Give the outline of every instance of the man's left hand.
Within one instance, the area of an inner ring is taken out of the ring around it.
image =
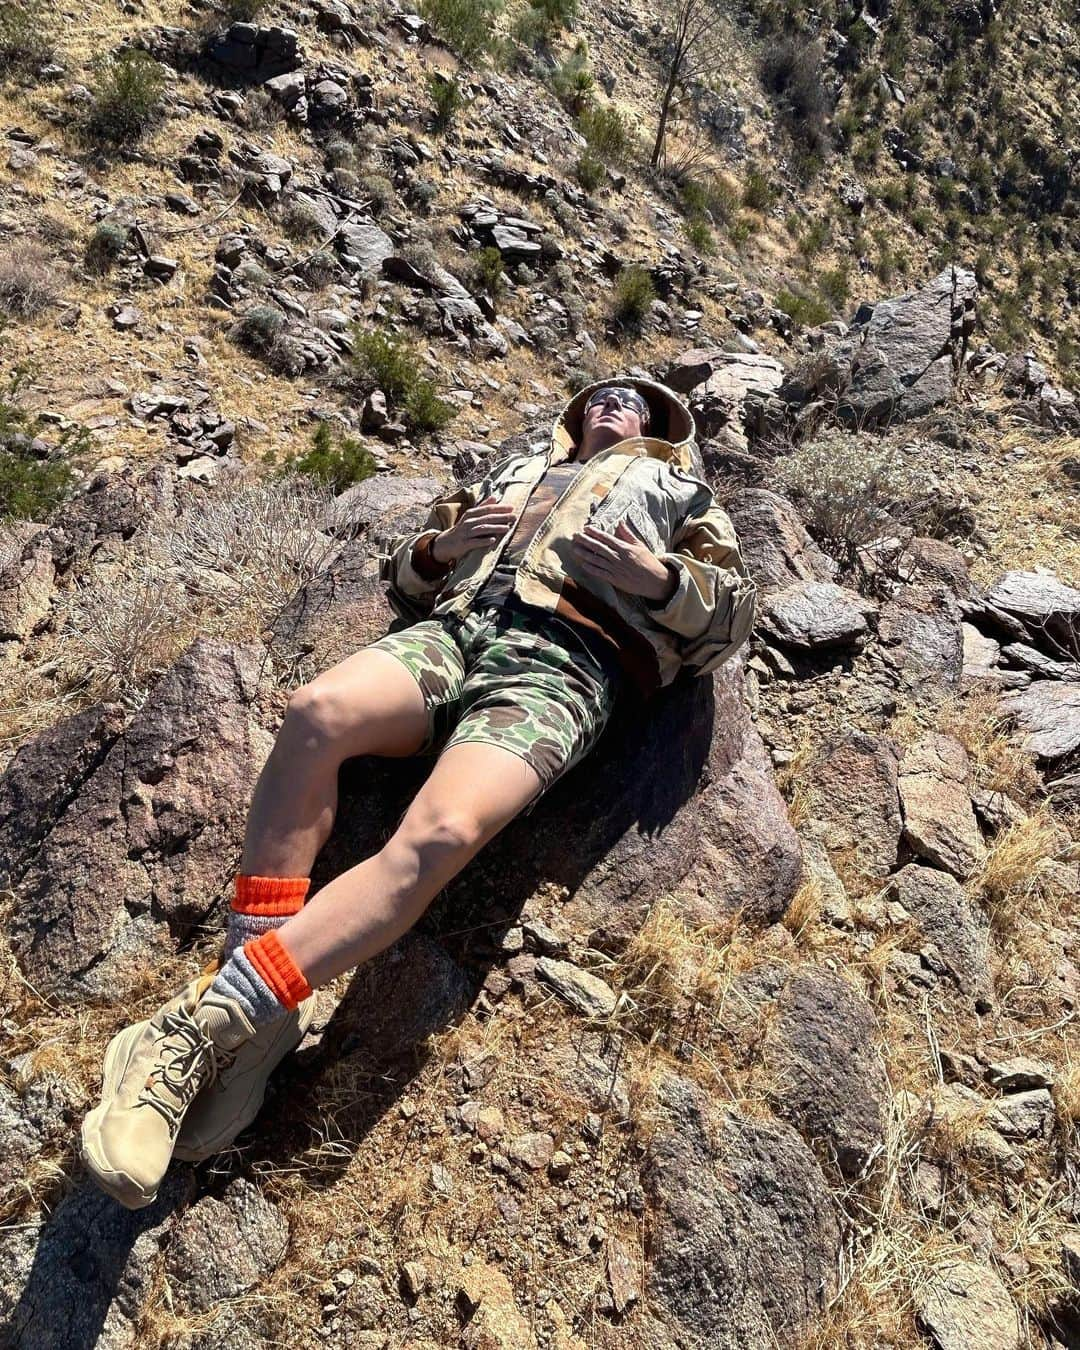
[[[678,579],[673,569],[642,543],[624,522],[620,520],[613,534],[587,523],[582,531],[572,536],[572,545],[579,562],[586,571],[618,589],[654,602],[667,601],[675,591]]]

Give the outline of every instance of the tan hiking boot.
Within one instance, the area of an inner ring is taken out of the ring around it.
[[[230,999],[205,997],[213,979],[213,973],[202,973],[149,1019],[124,1029],[111,1040],[104,1059],[102,1102],[83,1119],[81,1158],[100,1187],[131,1210],[151,1204],[168,1167],[183,1118],[197,1094],[232,1064],[241,1045],[256,1033],[238,1004]]]
[[[230,1062],[222,1066],[214,1081],[202,1089],[184,1118],[174,1150],[174,1157],[185,1161],[199,1162],[225,1149],[255,1119],[262,1105],[270,1075],[284,1057],[297,1047],[315,1015],[315,998],[311,995],[296,1008],[275,1021],[259,1028],[253,1037],[242,1044]]]

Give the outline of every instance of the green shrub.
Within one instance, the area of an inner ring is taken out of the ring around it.
[[[714,236],[706,220],[700,216],[688,222],[686,229],[688,239],[698,252],[708,256],[714,255],[717,251]]]
[[[630,136],[624,117],[614,105],[589,104],[579,114],[579,128],[589,143],[590,149],[607,164],[618,164],[626,158],[630,144]]]
[[[235,335],[240,344],[255,354],[265,356],[269,354],[285,329],[285,317],[280,310],[268,305],[256,305],[243,314],[236,325]]]
[[[802,326],[812,327],[828,321],[832,317],[830,308],[816,297],[797,294],[788,290],[782,290],[776,297],[775,306],[791,317],[793,321]]]
[[[49,61],[55,51],[53,6],[46,7],[42,0],[6,0],[0,6],[0,71],[31,70]]]
[[[483,247],[473,257],[469,275],[472,289],[481,291],[488,295],[493,301],[498,299],[505,287],[504,276],[504,264],[500,251],[494,247]]]
[[[720,174],[712,174],[700,179],[686,175],[678,182],[678,189],[682,208],[689,217],[710,215],[717,221],[728,222],[735,213],[739,203],[739,190],[730,179]]]
[[[503,0],[422,0],[421,13],[441,40],[461,57],[472,62],[492,49],[496,21],[503,9]]]
[[[778,193],[765,174],[757,169],[752,169],[748,174],[743,190],[742,203],[747,209],[763,212],[769,209],[775,203]]]
[[[595,192],[606,179],[606,171],[604,163],[594,154],[590,151],[586,151],[579,158],[575,166],[575,177],[586,192]]]
[[[640,328],[652,304],[657,297],[654,285],[648,269],[638,264],[633,264],[621,270],[616,284],[612,310],[613,317],[620,326],[631,329]]]
[[[377,471],[377,464],[371,452],[357,439],[343,435],[335,447],[330,423],[321,421],[314,434],[312,448],[302,456],[294,454],[285,458],[283,470],[294,469],[329,484],[335,493],[340,493],[350,486],[374,475]]]
[[[398,409],[410,430],[425,432],[442,430],[458,412],[454,406],[438,398],[434,384],[422,374],[420,359],[412,346],[403,339],[387,331],[356,329],[350,364],[354,380],[358,388],[365,396],[377,389],[381,389],[390,403]]]
[[[840,267],[835,269],[825,269],[818,278],[818,285],[822,294],[835,310],[841,310],[847,303],[850,292],[850,282],[848,274],[845,268]]]
[[[808,261],[819,253],[829,239],[831,232],[831,223],[827,216],[818,216],[811,223],[805,232],[798,237],[798,247],[801,254]]]
[[[393,209],[398,200],[396,189],[390,178],[383,174],[374,173],[360,179],[360,189],[369,202],[369,208],[373,216],[377,218]]]
[[[85,265],[90,272],[100,275],[108,273],[121,257],[128,241],[128,229],[114,221],[102,221],[95,228],[87,243],[84,256]]]
[[[534,50],[549,47],[561,30],[572,27],[577,17],[578,9],[577,0],[533,0],[515,21],[514,32],[515,39],[524,46]]]
[[[790,135],[801,147],[819,157],[828,147],[827,121],[831,106],[823,75],[823,50],[818,42],[808,42],[805,38],[785,37],[770,44],[763,54],[760,71],[763,85],[777,103]]]
[[[164,71],[160,64],[144,52],[134,49],[125,49],[104,64],[98,76],[86,122],[87,134],[114,146],[139,140],[162,115],[162,95],[165,85]]]
[[[748,241],[754,231],[754,222],[751,216],[741,215],[729,226],[728,235],[733,244],[740,247]]]
[[[455,79],[447,79],[436,72],[429,72],[428,77],[428,89],[434,105],[433,126],[438,131],[446,130],[452,123],[455,116],[468,102],[462,89]]]
[[[589,66],[587,45],[583,39],[579,39],[570,55],[555,67],[548,78],[554,94],[564,106],[575,115],[581,113],[592,96],[595,85],[595,79]]]
[[[90,436],[82,426],[67,427],[47,457],[41,458],[30,445],[40,426],[41,418],[22,407],[22,391],[34,379],[35,371],[28,363],[20,363],[13,368],[0,392],[0,522],[21,519],[43,521],[68,495],[77,477],[74,465],[90,448]]]

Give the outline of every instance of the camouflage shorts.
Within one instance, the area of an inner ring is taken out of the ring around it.
[[[608,720],[618,685],[617,676],[580,643],[562,621],[540,614],[537,618],[499,607],[469,613],[459,619],[448,616],[423,620],[368,644],[398,657],[421,686],[429,716],[428,734],[420,753],[444,749],[461,742],[482,742],[503,747],[523,758],[539,775],[542,785],[526,809],[530,812],[542,794],[592,748]]]

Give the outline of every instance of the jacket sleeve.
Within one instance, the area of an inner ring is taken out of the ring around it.
[[[379,560],[379,578],[388,585],[388,597],[395,610],[407,617],[428,612],[452,567],[438,562],[431,554],[431,544],[437,534],[453,526],[461,514],[482,499],[490,481],[486,480],[463,486],[434,500],[420,531],[377,535],[375,552]]]
[[[728,660],[749,637],[755,619],[757,589],[742,558],[734,526],[726,512],[714,502],[711,492],[704,488],[672,535],[670,550],[656,555],[673,568],[678,578],[675,592],[665,604],[645,603],[651,620],[676,636],[683,661],[697,675],[706,674]]]

